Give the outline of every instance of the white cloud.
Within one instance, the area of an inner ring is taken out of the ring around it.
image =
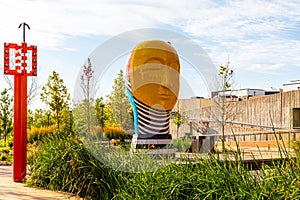
[[[295,21],[299,21],[299,16],[298,12],[300,5],[295,2],[273,1],[272,2],[255,0],[237,1],[225,1],[226,3],[219,4],[209,1],[173,1],[169,0],[165,1],[153,1],[146,3],[138,1],[92,0],[87,1],[75,0],[46,1],[18,0],[11,0],[0,3],[1,18],[6,19],[2,26],[9,29],[6,33],[6,37],[12,33],[17,32],[16,28],[19,23],[25,21],[31,25],[33,30],[31,32],[37,37],[48,33],[48,37],[44,37],[43,43],[54,43],[54,45],[60,45],[59,40],[63,40],[67,37],[75,36],[107,34],[112,35],[136,28],[142,28],[166,24],[180,27],[185,31],[193,35],[201,37],[208,37],[213,40],[236,39],[240,39],[248,36],[267,35],[273,34],[287,27]]]
[[[192,10],[193,16],[187,19],[187,23],[182,26],[188,32],[195,35],[208,37],[219,40],[230,39],[241,39],[245,37],[262,35],[264,36],[272,35],[288,26],[292,22],[299,19],[299,14],[294,12],[300,7],[300,5],[291,5],[280,2],[254,1],[229,1],[229,3],[218,7],[211,7],[209,8]]]
[[[123,0],[55,0],[51,1],[41,0],[11,0],[9,1],[0,1],[1,32],[0,42],[14,42],[22,39],[22,31],[17,28],[21,22],[26,22],[31,26],[31,30],[27,30],[27,41],[38,45],[39,50],[50,50],[75,51],[74,47],[66,45],[68,39],[72,38],[105,35],[110,36],[134,29],[143,28],[173,27],[186,33],[198,41],[200,46],[207,51],[216,65],[224,64],[229,53],[234,68],[266,73],[276,73],[276,70],[294,66],[300,67],[300,59],[299,55],[300,49],[300,4],[298,0],[283,1],[279,0],[272,1],[264,0],[244,0],[240,1],[232,0],[223,1],[197,0],[184,1],[174,0],[159,0],[147,1],[131,0],[127,1]]]
[[[300,34],[299,36],[300,24],[300,14],[296,11],[300,9],[300,4],[296,1],[276,1],[269,2],[267,1],[249,1],[228,1],[227,4],[217,7],[212,7],[201,9],[197,8],[191,11],[194,15],[187,19],[186,23],[181,24],[182,29],[192,35],[196,36],[200,45],[207,50],[212,59],[216,65],[225,64],[229,53],[233,64],[237,68],[266,73],[267,72],[272,73],[280,68],[292,66],[296,66],[300,67],[299,56]]]

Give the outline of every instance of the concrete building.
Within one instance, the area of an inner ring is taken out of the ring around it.
[[[295,90],[300,90],[300,80],[295,80],[293,81],[288,82],[290,83],[283,84],[282,91],[283,89],[283,93],[284,92]]]
[[[254,91],[258,92],[260,90],[249,90],[240,93],[241,95],[248,94],[247,98],[233,98],[238,100],[233,101],[232,98],[226,98],[226,111],[225,130],[226,140],[229,141],[233,139],[233,132],[238,140],[248,141],[263,140],[275,140],[274,132],[282,132],[289,134],[293,133],[295,135],[288,135],[293,139],[300,138],[298,134],[300,131],[300,90],[295,90],[267,95],[254,96]],[[184,118],[184,122],[180,127],[178,132],[174,123],[170,122],[170,128],[173,138],[181,137],[186,135],[198,137],[211,134],[220,135],[221,133],[220,106],[216,102],[216,98],[203,99],[201,98],[194,98],[192,99],[180,99],[174,110],[182,113]]]
[[[261,96],[278,93],[281,91],[271,90],[273,91],[266,91],[262,89],[258,89],[244,88],[246,89],[232,90],[228,90],[224,92],[222,91],[212,92],[212,97],[220,96],[224,96],[234,98],[242,98],[256,96]]]

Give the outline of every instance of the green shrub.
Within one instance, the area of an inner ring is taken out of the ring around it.
[[[97,125],[98,126],[92,126],[90,131],[91,135],[95,137],[95,138],[99,138],[98,139],[103,137],[103,132],[102,127]]]
[[[13,146],[14,139],[13,135],[8,135],[6,139],[6,143],[4,140],[0,140],[0,147],[7,147],[12,148]]]
[[[27,130],[27,141],[30,143],[36,142],[36,141],[40,140],[48,134],[51,133],[55,132],[57,128],[56,127],[55,125],[50,125],[52,126],[48,126],[44,127],[45,126],[39,127],[32,127],[31,129]]]
[[[293,146],[295,154],[299,157],[300,157],[300,141],[294,141],[294,148]]]
[[[0,147],[0,153],[2,154],[3,153],[8,154],[10,151],[10,147]]]
[[[127,133],[123,130],[121,128],[111,127],[106,127],[103,129],[104,135],[104,136],[110,140],[112,139],[116,139],[122,141],[120,142],[124,142],[125,139],[131,139],[132,137],[132,135]]]
[[[0,150],[0,161],[6,161],[3,163],[7,164],[11,164],[12,162],[12,156],[11,151],[9,147],[1,147]]]
[[[185,152],[189,151],[190,146],[191,148],[191,143],[192,143],[191,139],[186,136],[183,136],[185,137],[174,139],[172,141],[173,146],[175,150],[175,151],[180,152]]]
[[[5,154],[1,154],[0,159],[2,161],[6,161],[7,160],[7,156]]]

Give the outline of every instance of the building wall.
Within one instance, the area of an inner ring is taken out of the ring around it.
[[[293,129],[293,123],[299,123],[300,118],[293,121],[293,117],[297,118],[300,107],[300,90],[295,90],[293,91],[283,92],[271,95],[249,97],[247,98],[233,100],[229,103],[227,111],[228,111],[228,117],[227,122],[233,122],[235,126],[243,127],[252,128],[256,131],[260,129],[269,130],[273,127],[279,129],[284,129],[286,130]],[[184,124],[180,128],[180,136],[182,136],[186,133],[190,132],[192,127],[193,135],[197,135],[197,125],[199,130],[203,124],[202,122],[209,122],[209,127],[220,133],[220,128],[218,123],[212,123],[217,120],[216,116],[220,108],[213,103],[212,104],[212,99],[180,99],[177,106],[174,108],[183,111],[189,120],[186,120]],[[174,134],[174,123],[170,122],[171,134]],[[230,134],[231,130],[226,128],[226,134]]]
[[[261,96],[265,95],[265,90],[259,89],[248,89],[250,88],[246,89],[234,90],[225,91],[224,95],[225,94],[227,96],[246,97],[253,96]],[[217,93],[221,96],[224,96],[222,91],[221,91]]]
[[[241,89],[243,90],[238,90],[232,91],[232,95],[234,95],[238,97],[256,96],[260,96],[265,95],[265,91],[264,90],[254,89]]]
[[[282,88],[283,92],[295,90],[300,90],[300,81],[292,81],[292,82],[285,84],[284,83]]]
[[[209,99],[192,98],[192,99],[179,99],[173,110],[174,111],[178,111],[182,114],[185,119],[184,118],[184,122],[179,128],[179,137],[181,137],[185,135],[191,131],[190,123],[192,122],[194,127],[199,121],[199,119],[204,120],[208,120],[212,117],[210,117],[211,113],[211,99]],[[177,128],[171,118],[170,128],[170,132],[175,139],[177,136]],[[196,127],[193,128],[197,129]]]

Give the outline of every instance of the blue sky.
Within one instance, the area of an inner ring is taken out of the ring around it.
[[[188,37],[195,42],[206,51],[216,67],[225,64],[229,54],[231,65],[235,71],[235,88],[260,88],[269,90],[273,88],[280,88],[282,84],[294,80],[300,79],[300,4],[298,0],[288,1],[276,0],[272,1],[254,0],[230,1],[190,0],[191,1],[169,0],[162,1],[156,0],[151,1],[125,0],[55,0],[51,1],[33,0],[12,0],[0,2],[1,29],[0,36],[0,43],[9,42],[22,42],[22,30],[17,28],[21,22],[27,22],[32,29],[26,31],[26,41],[30,44],[38,45],[38,56],[39,68],[38,81],[43,85],[53,70],[57,71],[64,80],[71,94],[74,90],[75,79],[80,69],[91,52],[102,43],[112,37],[127,31],[144,28],[161,28],[175,31]],[[0,89],[7,87],[2,75]],[[3,45],[1,45],[0,56],[3,60]],[[0,62],[2,68],[4,62]]]

